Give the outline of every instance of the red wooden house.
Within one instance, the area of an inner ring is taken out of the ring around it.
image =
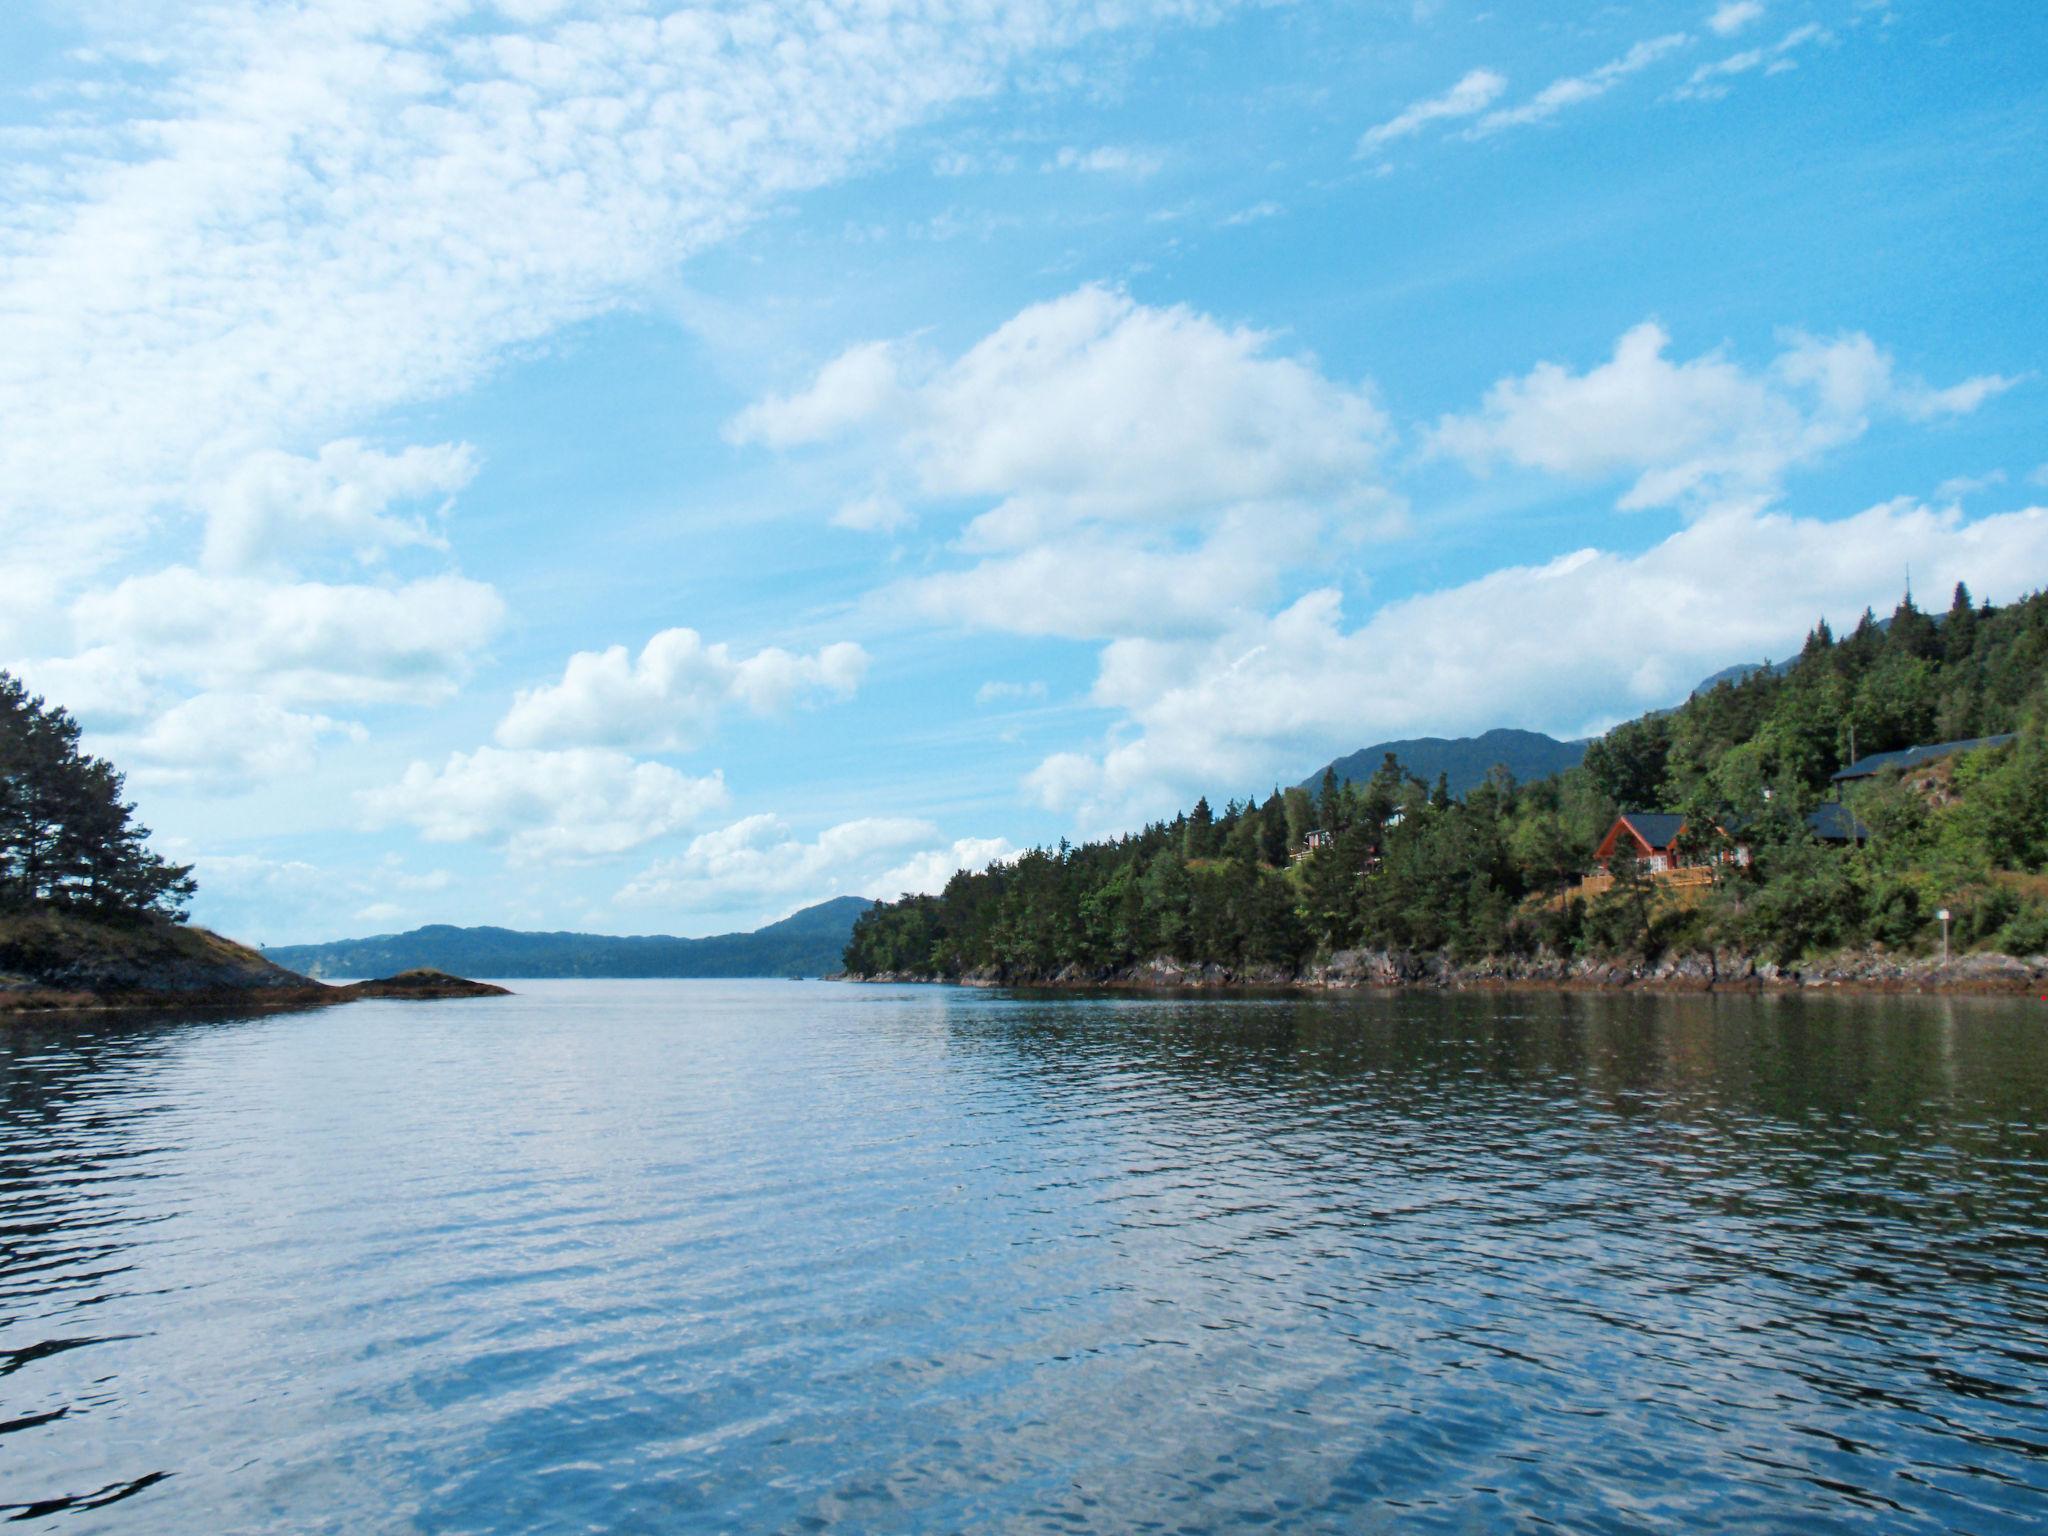
[[[1688,860],[1678,849],[1686,826],[1686,817],[1672,813],[1629,812],[1619,817],[1603,838],[1593,857],[1601,872],[1610,872],[1610,862],[1624,846],[1632,851],[1644,872],[1654,876],[1668,874],[1699,860]],[[1740,843],[1704,862],[1728,861],[1743,866],[1749,862],[1749,849]]]

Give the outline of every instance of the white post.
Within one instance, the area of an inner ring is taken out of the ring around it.
[[[1949,909],[1943,908],[1938,911],[1937,915],[1942,924],[1942,963],[1945,968],[1949,962],[1949,926],[1951,915]]]

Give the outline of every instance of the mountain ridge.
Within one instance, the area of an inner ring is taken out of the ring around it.
[[[569,978],[688,979],[813,976],[835,971],[856,918],[873,903],[867,898],[843,895],[808,907],[756,930],[690,938],[662,935],[617,935],[432,924],[404,932],[315,944],[274,946],[264,952],[272,962],[317,979],[390,973],[422,968],[517,979]]]
[[[1473,737],[1425,737],[1372,744],[1337,758],[1304,781],[1301,787],[1316,792],[1325,774],[1334,770],[1340,784],[1367,780],[1391,751],[1406,771],[1428,783],[1443,775],[1453,796],[1461,796],[1483,783],[1495,765],[1505,765],[1520,783],[1545,779],[1576,765],[1583,759],[1588,740],[1563,741],[1540,732],[1498,727]]]

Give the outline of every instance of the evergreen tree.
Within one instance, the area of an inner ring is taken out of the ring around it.
[[[188,866],[173,865],[147,849],[149,830],[133,820],[134,806],[124,800],[124,778],[111,764],[80,750],[80,726],[65,710],[50,706],[8,673],[0,672],[0,905],[21,909],[38,905],[89,910],[101,915],[159,912],[180,918],[195,889]]]

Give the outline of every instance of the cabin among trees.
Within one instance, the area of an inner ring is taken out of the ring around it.
[[[1710,884],[1716,867],[1724,864],[1745,869],[1751,861],[1750,849],[1719,823],[1695,824],[1682,814],[1627,812],[1617,817],[1594,851],[1594,870],[1578,885],[1577,895],[1597,895],[1613,886],[1617,873],[1643,875],[1675,888]]]

